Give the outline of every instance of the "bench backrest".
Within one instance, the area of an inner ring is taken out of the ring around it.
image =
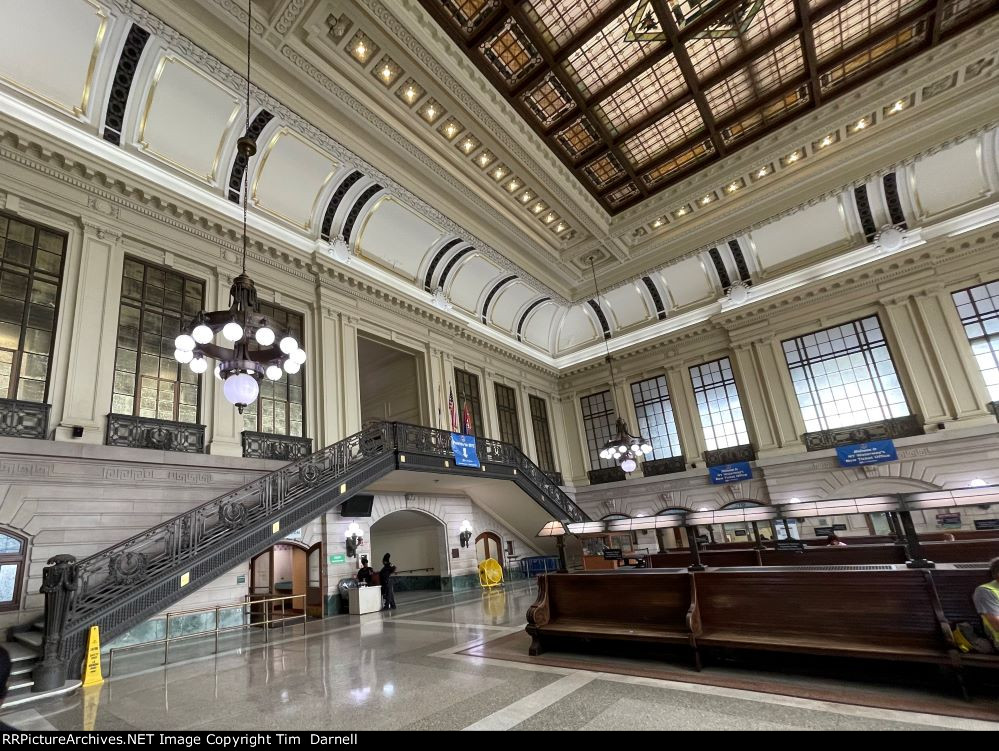
[[[927,559],[939,563],[974,562],[987,562],[999,555],[999,539],[988,539],[980,540],[973,539],[969,540],[957,540],[949,542],[926,542],[921,544],[922,552]]]
[[[634,570],[622,573],[610,572],[597,572],[581,574],[552,574],[547,577],[550,622],[554,623],[561,619],[584,621],[614,621],[622,624],[663,625],[684,629],[686,615],[690,602],[690,579],[688,574],[670,574]]]
[[[987,569],[983,568],[975,569],[949,570],[933,570],[931,574],[937,590],[946,619],[952,624],[964,621],[976,623],[979,619],[973,603],[973,594],[976,587],[987,582],[989,578]]]
[[[903,547],[895,545],[847,545],[845,546],[811,547],[802,552],[768,550],[761,553],[764,565],[843,565],[905,563],[905,552]]]
[[[922,571],[864,572],[777,572],[764,567],[755,572],[711,572],[695,574],[696,595],[703,629],[707,632],[722,630],[791,640],[796,637],[826,640],[832,645],[837,641],[883,645],[888,652],[892,644],[941,649],[945,643],[934,610],[930,587]]]

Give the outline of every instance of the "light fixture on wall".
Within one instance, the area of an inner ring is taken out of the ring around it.
[[[356,557],[357,549],[363,542],[363,537],[361,529],[356,522],[351,522],[345,532],[346,557]]]
[[[600,458],[606,460],[613,459],[625,473],[631,473],[637,469],[637,458],[652,453],[652,446],[647,439],[638,435],[631,434],[624,419],[618,414],[615,427],[616,435],[604,445],[599,454]],[[613,366],[613,362],[608,343],[609,336],[604,337],[606,356],[606,361],[609,367],[611,384],[611,392],[616,405],[616,381]],[[595,288],[595,300],[599,306],[600,294],[595,272],[594,259],[591,255],[589,259]]]
[[[463,520],[460,526],[460,531],[459,538],[461,547],[467,548],[472,534],[472,524],[467,520]]]
[[[223,383],[223,395],[242,413],[245,407],[256,401],[260,391],[259,384],[264,377],[276,381],[284,374],[297,374],[307,357],[295,338],[260,313],[255,285],[246,272],[249,160],[256,152],[255,139],[245,135],[238,140],[237,152],[248,163],[243,173],[243,197],[242,273],[234,279],[230,289],[230,307],[226,310],[206,312],[201,310],[175,340],[175,360],[188,365],[195,374],[203,374],[209,369],[209,358],[216,360],[215,374]],[[246,133],[250,124],[250,66],[252,2],[248,2],[246,96],[245,107]],[[217,344],[213,341],[220,333],[226,344]]]

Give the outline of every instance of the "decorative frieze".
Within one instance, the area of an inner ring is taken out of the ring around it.
[[[205,453],[205,426],[193,424],[116,414],[109,414],[107,420],[106,445],[133,448],[141,448],[190,453]]]
[[[681,456],[658,459],[644,460],[641,465],[643,476],[647,477],[685,471],[686,467],[685,458]]]
[[[924,433],[921,420],[917,415],[903,417],[842,428],[806,433],[802,436],[807,451],[815,451],[829,449],[838,446],[919,435]]]
[[[614,482],[623,481],[627,478],[624,472],[620,467],[600,468],[588,471],[589,484],[593,485]]]

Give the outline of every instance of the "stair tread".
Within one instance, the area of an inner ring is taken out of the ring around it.
[[[8,691],[11,692],[21,689],[31,688],[34,684],[33,679],[27,678],[29,679],[13,679],[8,681]]]
[[[27,645],[37,647],[41,647],[43,638],[41,633],[32,631],[30,632],[19,632],[14,635],[15,640]]]
[[[35,661],[23,660],[17,663],[12,663],[10,674],[10,676],[14,676],[30,674],[33,670],[35,663]]]
[[[12,662],[27,660],[38,659],[39,655],[38,651],[31,648],[19,642],[13,641],[4,644]]]

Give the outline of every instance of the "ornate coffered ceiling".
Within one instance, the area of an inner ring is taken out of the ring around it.
[[[610,213],[617,213],[822,105],[984,19],[996,9],[988,0],[557,0],[419,0],[423,6],[578,179]]]

